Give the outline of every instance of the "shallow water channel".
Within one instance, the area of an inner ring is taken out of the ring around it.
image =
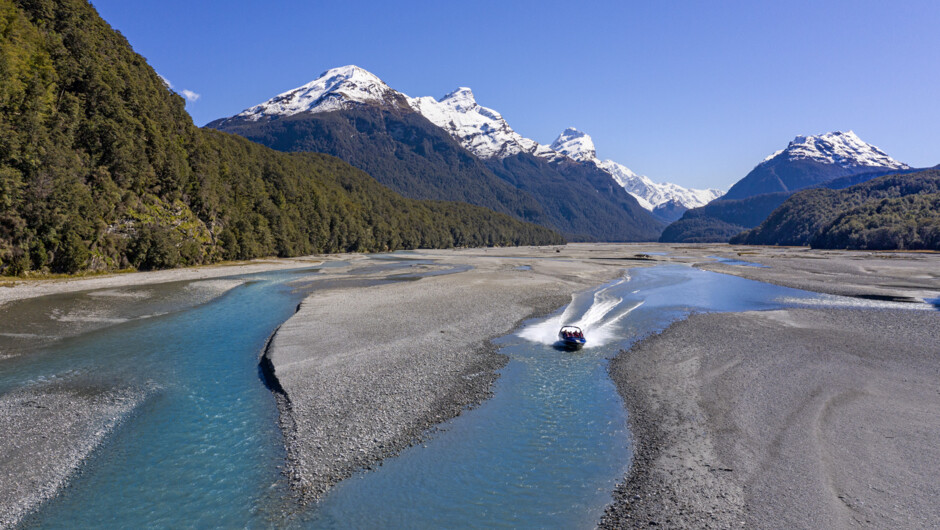
[[[145,388],[150,397],[95,453],[69,487],[27,520],[26,525],[58,528],[95,526],[234,527],[451,527],[456,526],[593,527],[630,462],[626,412],[606,372],[607,360],[631,343],[694,311],[772,310],[816,295],[677,265],[633,269],[622,278],[575,297],[567,307],[550,316],[526,322],[517,332],[496,341],[509,360],[494,388],[494,398],[444,424],[424,442],[338,485],[318,504],[297,514],[279,471],[284,457],[274,400],[258,376],[257,357],[271,331],[290,316],[304,294],[290,286],[300,276],[295,272],[264,273],[208,303],[163,315],[128,321],[44,345],[39,352],[0,361],[0,393],[30,382],[62,378]],[[580,353],[555,348],[556,332],[563,323],[582,326],[589,342]],[[160,286],[148,286],[134,289],[160,291]]]

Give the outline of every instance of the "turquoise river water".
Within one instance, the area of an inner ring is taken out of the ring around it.
[[[634,342],[695,311],[769,310],[818,298],[809,293],[673,265],[626,270],[623,277],[573,298],[570,304],[553,315],[525,322],[518,330],[496,341],[509,360],[494,388],[494,398],[442,425],[424,442],[337,485],[320,503],[301,509],[293,504],[280,472],[285,457],[273,398],[258,376],[258,356],[271,332],[291,315],[306,292],[295,289],[295,281],[317,271],[293,271],[251,275],[250,281],[205,304],[149,318],[137,319],[50,343],[37,352],[0,362],[0,392],[35,382],[63,379],[139,387],[150,396],[100,447],[66,489],[25,521],[25,526],[51,528],[98,527],[294,527],[299,528],[592,527],[601,516],[615,486],[627,470],[631,451],[626,411],[606,371],[608,359]],[[556,332],[563,323],[582,326],[590,343],[575,354],[555,348]],[[376,260],[376,267],[399,267],[393,259]]]

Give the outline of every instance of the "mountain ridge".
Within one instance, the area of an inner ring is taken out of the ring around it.
[[[547,146],[523,136],[514,130],[497,110],[479,105],[470,87],[459,87],[439,98],[429,96],[411,97],[390,87],[377,76],[358,66],[348,65],[327,70],[314,80],[247,109],[231,118],[216,120],[206,126],[214,128],[225,128],[230,119],[239,118],[257,121],[263,117],[287,117],[304,113],[322,113],[338,110],[347,110],[358,105],[370,105],[392,109],[408,106],[445,131],[481,160],[502,159],[524,153],[555,163],[566,157],[582,163],[592,163],[608,173],[647,210],[655,214],[659,205],[670,212],[666,220],[671,220],[678,208],[689,208],[703,205],[721,194],[720,190],[693,190],[669,183],[657,184],[647,177],[635,174],[627,167],[610,160],[597,160],[591,137],[572,128],[566,129],[552,145]],[[587,140],[589,153],[559,143],[569,131]]]
[[[741,199],[762,193],[793,192],[837,178],[881,170],[899,170],[912,169],[908,165],[895,160],[878,148],[862,140],[852,131],[835,131],[811,136],[797,136],[785,148],[766,157],[745,176],[731,187],[724,198],[731,199]]]
[[[559,135],[550,147],[560,153],[582,163],[591,163],[605,171],[622,187],[637,199],[641,206],[650,211],[659,218],[667,222],[673,221],[679,218],[685,210],[701,206],[723,195],[723,191],[716,189],[697,189],[687,188],[671,183],[656,183],[646,176],[640,175],[623,165],[609,159],[601,161],[596,155],[596,149],[592,138],[587,134],[573,127],[569,127]]]
[[[470,193],[472,189],[511,186],[528,206],[508,211],[519,218],[549,226],[576,240],[645,241],[656,240],[664,224],[642,208],[634,197],[614,183],[610,176],[593,165],[584,166],[514,131],[498,112],[478,104],[471,90],[463,86],[438,99],[427,97],[413,98],[389,88],[375,76],[367,76],[362,69],[353,66],[329,70],[321,78],[235,115],[210,122],[207,127],[233,132],[283,151],[317,150],[338,156],[373,175],[381,182],[411,197],[433,188],[445,194],[434,198],[465,201],[507,212],[499,197],[482,198]],[[430,126],[459,144],[466,154],[486,167],[489,174],[457,175],[449,186],[440,184],[453,174],[454,160],[465,158],[457,152],[444,161],[434,150],[445,143]],[[348,90],[340,79],[358,77]],[[390,127],[390,116],[409,125]],[[426,172],[413,170],[418,166],[426,167]]]

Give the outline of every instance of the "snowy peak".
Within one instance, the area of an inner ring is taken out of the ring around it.
[[[600,161],[596,155],[596,149],[592,139],[589,135],[574,128],[566,128],[551,145],[551,149],[576,161],[584,163],[592,163],[610,175],[613,180],[636,198],[642,207],[653,212],[660,206],[672,203],[684,208],[692,208],[704,205],[723,194],[722,190],[712,189],[702,190],[685,188],[671,183],[656,183],[646,176],[639,175],[627,167],[611,160]]]
[[[264,116],[288,116],[304,112],[325,112],[348,108],[357,104],[382,104],[396,106],[403,95],[393,90],[374,74],[354,65],[350,65],[327,70],[316,79],[302,86],[281,94],[263,103],[249,108],[236,116],[256,120]]]
[[[590,136],[574,128],[568,128],[549,146],[543,145],[514,131],[500,113],[479,104],[470,88],[460,87],[438,99],[431,97],[410,97],[393,89],[372,73],[355,65],[348,65],[328,70],[312,81],[245,110],[233,118],[256,121],[264,117],[281,117],[304,113],[318,113],[348,109],[362,104],[398,109],[403,108],[419,113],[445,131],[470,152],[482,159],[501,159],[524,153],[552,162],[569,159],[575,162],[593,164],[611,175],[614,180],[637,198],[643,207],[650,210],[663,203],[675,201],[689,208],[702,205],[722,193],[717,190],[690,190],[671,184],[657,184],[622,165],[597,159],[595,146]]]
[[[467,87],[459,87],[459,88],[441,98],[439,102],[451,108],[456,112],[461,113],[466,113],[478,107],[477,103],[471,89]]]
[[[628,192],[635,197],[644,208],[653,211],[658,207],[665,205],[671,202],[687,209],[703,206],[724,194],[723,190],[715,189],[697,189],[687,188],[671,183],[657,183],[645,175],[639,175],[623,165],[610,160],[596,161],[599,167],[611,175],[614,180]]]
[[[895,160],[878,148],[861,140],[854,132],[850,131],[845,132],[838,131],[814,136],[798,136],[790,142],[787,148],[772,155],[764,160],[767,162],[781,156],[785,156],[787,160],[811,160],[819,163],[836,165],[846,168],[866,167],[896,169],[909,169],[908,165]]]
[[[548,147],[515,132],[498,111],[478,105],[471,90],[465,87],[461,87],[439,99],[429,97],[409,98],[408,103],[414,110],[448,133],[476,156],[485,159],[497,158],[501,159],[521,153],[526,153],[553,160],[559,156]]]
[[[596,159],[596,151],[594,143],[589,135],[574,128],[569,127],[562,132],[550,146],[554,151],[558,152],[578,161],[590,161]]]

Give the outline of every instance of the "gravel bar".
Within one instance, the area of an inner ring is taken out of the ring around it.
[[[106,438],[122,419],[144,401],[147,391],[126,389],[106,389],[66,383],[33,385],[3,394],[0,398],[0,440],[4,441],[0,462],[0,528],[12,527],[42,502],[53,497],[80,468],[82,463]]]
[[[855,527],[900,528],[934,528],[940,520],[940,402],[940,312],[930,310],[826,309],[694,315],[635,345],[612,361],[610,372],[630,412],[635,451],[633,464],[600,525],[605,528],[662,526],[672,528],[844,528]]]
[[[428,430],[488,396],[497,371],[506,361],[488,341],[508,333],[524,319],[552,311],[569,301],[572,293],[620,275],[622,267],[568,260],[534,261],[530,270],[517,270],[518,261],[467,256],[456,257],[456,262],[473,265],[473,270],[393,284],[315,292],[303,301],[296,314],[281,326],[268,346],[262,366],[268,366],[280,411],[280,420],[288,455],[287,472],[291,486],[303,502],[315,501],[337,482],[422,439]]]

